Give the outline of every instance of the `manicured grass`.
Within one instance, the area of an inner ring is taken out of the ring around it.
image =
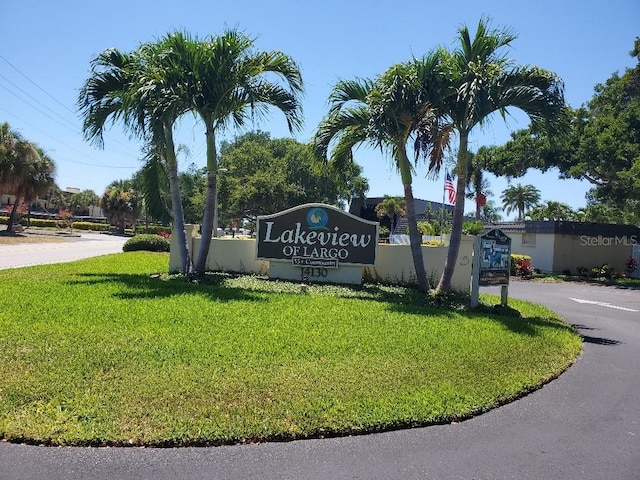
[[[516,310],[498,311],[488,306],[473,314],[466,310],[464,297],[431,298],[410,289],[370,285],[362,288],[312,286],[303,294],[297,284],[212,274],[197,283],[163,275],[169,261],[165,253],[131,252],[64,264],[0,271],[0,436],[10,440],[53,444],[142,445],[218,444],[356,433],[458,420],[477,414],[531,391],[566,369],[581,351],[580,337],[550,311],[528,303],[511,301]],[[484,303],[497,302],[495,298],[483,297]]]

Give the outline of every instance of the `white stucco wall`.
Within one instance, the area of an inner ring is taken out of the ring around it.
[[[512,253],[517,254],[527,255],[531,257],[532,264],[534,268],[539,270],[544,273],[549,273],[553,272],[554,266],[554,255],[555,235],[551,234],[535,234],[535,245],[528,243],[523,244],[523,234],[519,233],[509,233],[507,234],[512,240],[511,249]],[[528,239],[532,238],[530,233]]]
[[[225,238],[212,238],[210,252],[206,267],[210,271],[229,271],[247,273],[266,274],[269,267],[269,262],[255,259],[256,248],[254,239]],[[402,284],[415,283],[415,271],[409,245],[399,245],[379,244],[378,249],[376,267],[363,267],[363,277],[368,280]],[[459,255],[452,282],[452,288],[464,292],[469,292],[471,272],[473,244],[474,237],[464,236],[462,241]],[[438,281],[442,271],[448,247],[444,246],[422,246],[423,255],[426,272],[433,285]],[[186,230],[188,242],[191,252],[197,252],[201,240],[195,237],[195,226],[187,225]],[[180,272],[180,266],[177,253],[178,248],[173,235],[170,260],[170,272]]]

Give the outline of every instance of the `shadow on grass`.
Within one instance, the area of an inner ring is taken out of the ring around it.
[[[114,293],[115,297],[124,300],[165,298],[188,294],[197,294],[218,302],[245,301],[268,302],[268,295],[309,295],[323,297],[328,301],[334,298],[374,301],[380,303],[385,310],[401,314],[447,317],[454,321],[459,318],[484,320],[488,318],[500,323],[511,332],[535,337],[540,334],[540,328],[556,328],[576,332],[572,327],[555,318],[533,317],[523,317],[519,311],[511,307],[481,305],[475,309],[469,308],[469,296],[455,292],[443,294],[425,293],[412,286],[395,286],[379,284],[349,285],[315,284],[304,287],[299,283],[272,279],[251,275],[233,273],[211,272],[201,276],[189,277],[180,275],[99,273],[78,273],[70,283],[79,284],[119,284],[124,287],[121,291]]]
[[[114,297],[124,300],[168,298],[181,295],[198,293],[208,296],[211,300],[224,302],[239,301],[265,301],[265,298],[253,292],[238,288],[228,288],[219,284],[199,284],[185,277],[176,276],[165,278],[159,275],[144,275],[109,273],[102,274],[83,273],[75,275],[77,279],[68,282],[74,284],[90,284],[94,285],[103,284],[119,284],[125,286],[127,291],[115,292]]]

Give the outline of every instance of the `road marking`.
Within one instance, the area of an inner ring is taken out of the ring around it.
[[[569,297],[569,299],[582,304],[590,304],[619,310],[631,312],[639,312],[639,310],[632,309],[624,307],[617,306],[606,302],[602,302]]]

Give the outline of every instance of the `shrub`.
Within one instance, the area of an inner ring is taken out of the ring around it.
[[[602,266],[596,266],[591,269],[591,276],[594,278],[601,278],[599,277],[609,278],[611,277],[613,273],[613,269],[607,264],[603,264]]]
[[[625,262],[625,272],[626,276],[630,277],[632,273],[636,271],[638,267],[638,263],[637,262],[634,258],[630,256]]]
[[[100,223],[90,222],[78,221],[73,224],[75,229],[78,230],[101,231],[109,230],[110,226],[105,223]]]
[[[158,235],[150,234],[139,234],[127,240],[123,246],[123,251],[127,252],[132,251],[139,251],[141,250],[157,252],[168,252],[170,249],[170,242]]]
[[[464,222],[462,228],[462,233],[465,235],[477,235],[483,233],[485,229],[482,221],[477,220],[475,221]]]
[[[153,225],[149,225],[147,226],[138,226],[136,230],[138,233],[157,234],[161,232],[165,232],[169,234],[171,233],[171,226]]]
[[[590,274],[590,270],[586,267],[581,266],[576,268],[579,276],[584,277],[588,277]]]
[[[531,267],[531,257],[527,255],[517,254],[511,254],[510,259],[510,274],[513,275],[517,275],[517,265],[522,262],[526,260],[529,264]]]
[[[515,274],[522,278],[530,278],[533,274],[533,269],[531,263],[531,258],[524,258],[517,261],[515,267]]]
[[[424,221],[419,221],[421,222],[417,222],[417,227],[420,234],[424,236],[425,235],[435,235],[435,230],[432,224],[428,222]]]

